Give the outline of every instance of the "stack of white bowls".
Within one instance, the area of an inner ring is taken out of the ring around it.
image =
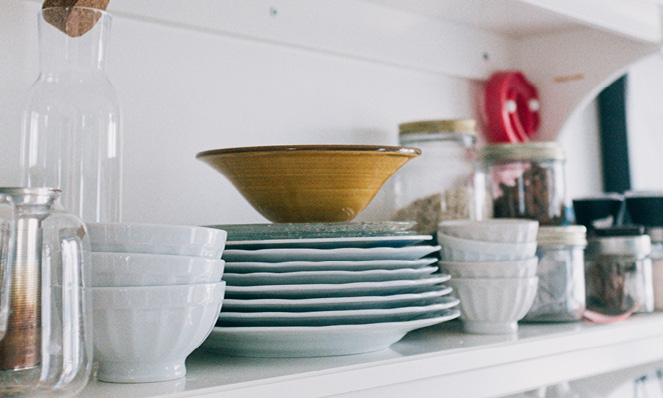
[[[127,383],[163,381],[180,378],[186,374],[185,358],[207,338],[217,319],[225,292],[225,282],[221,281],[225,262],[220,259],[225,246],[227,233],[222,230],[199,227],[167,225],[114,223],[90,223],[88,227],[92,249],[91,266],[93,293],[93,324],[94,358],[99,364],[97,378],[102,381]]]
[[[517,332],[517,322],[526,315],[534,300],[538,285],[536,270],[538,260],[536,256],[538,222],[518,219],[492,219],[481,221],[459,220],[441,222],[438,228],[438,241],[441,247],[440,269],[453,277],[449,282],[460,301],[461,317],[466,332],[478,334],[509,334]]]

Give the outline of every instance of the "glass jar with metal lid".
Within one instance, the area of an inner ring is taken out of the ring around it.
[[[657,227],[647,227],[647,233],[651,240],[652,251],[651,252],[653,287],[654,299],[654,306],[655,310],[663,310],[663,227]]]
[[[584,251],[587,244],[585,226],[548,226],[539,228],[537,240],[537,255],[539,259],[537,269],[537,275],[539,279],[537,295],[529,311],[524,320],[535,322],[561,322],[576,321],[582,319],[585,309]]]
[[[395,189],[394,198],[396,211],[391,218],[396,221],[417,221],[416,232],[429,234],[435,232],[439,223],[444,220],[479,218],[483,216],[481,207],[476,207],[477,200],[482,194],[485,199],[485,186],[477,192],[474,188],[475,178],[476,144],[475,120],[438,120],[411,122],[399,125],[399,141],[401,145],[415,146],[423,150],[421,155],[403,167],[395,177]]]
[[[593,236],[589,238],[585,256],[585,276],[587,309],[607,315],[618,315],[634,312],[652,312],[654,308],[654,301],[651,257],[651,241],[649,236],[644,233],[644,228],[640,226],[628,226],[603,229],[596,229]]]
[[[487,169],[491,181],[490,185],[493,204],[493,217],[498,218],[525,218],[537,220],[542,225],[561,225],[565,219],[565,195],[566,185],[564,165],[565,161],[565,151],[557,142],[527,142],[523,143],[495,144],[487,146],[481,149],[481,157]]]

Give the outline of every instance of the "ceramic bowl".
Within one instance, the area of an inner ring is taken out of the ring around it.
[[[488,242],[513,243],[529,242],[536,241],[538,226],[538,222],[533,220],[513,219],[488,219],[479,221],[467,220],[450,220],[441,222],[438,227],[438,231],[443,234],[450,236],[464,239]]]
[[[90,238],[92,252],[115,252],[160,254],[207,257],[216,259],[220,259],[225,247],[227,235],[226,231],[218,229],[192,226],[131,223],[88,223],[87,226]]]
[[[537,246],[537,242],[511,243],[485,242],[458,238],[443,234],[438,232],[437,237],[438,242],[441,247],[440,254],[443,261],[460,261],[464,262],[473,261],[505,261],[524,260],[529,259],[535,255]]]
[[[225,264],[224,260],[201,257],[132,253],[93,252],[91,255],[92,287],[113,287],[177,285],[220,282]]]
[[[441,261],[439,263],[440,269],[444,272],[451,274],[452,278],[483,279],[524,278],[528,278],[536,276],[538,261],[538,257],[535,256],[526,260],[508,261],[478,262],[463,262]]]
[[[186,375],[185,358],[204,341],[211,331],[218,317],[225,291],[225,281],[216,283],[169,286],[128,287],[93,287],[93,327],[94,357],[99,363],[97,378],[103,381],[129,383],[173,380]]]
[[[461,318],[466,332],[476,334],[509,334],[517,332],[517,321],[525,317],[535,298],[538,286],[538,277],[529,278],[491,279],[467,279],[453,278],[448,282],[454,290],[455,294],[460,300]]]
[[[367,206],[388,178],[407,162],[421,153],[418,148],[359,145],[297,145],[293,146],[272,146],[235,148],[212,150],[198,153],[196,157],[214,168],[228,178],[243,196],[259,213],[272,222],[287,223],[316,222],[340,222],[352,220]]]

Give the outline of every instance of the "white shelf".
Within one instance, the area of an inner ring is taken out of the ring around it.
[[[369,354],[336,357],[291,359],[233,358],[198,350],[187,361],[188,373],[185,379],[170,382],[128,385],[91,382],[81,397],[200,397],[327,397],[331,396],[360,397],[412,396],[421,397],[497,397],[563,381],[584,378],[663,360],[663,314],[636,315],[622,323],[607,325],[583,323],[521,325],[517,336],[484,336],[463,334],[458,321],[412,332],[389,349]]]

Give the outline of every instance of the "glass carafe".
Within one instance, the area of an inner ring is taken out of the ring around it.
[[[40,74],[29,93],[23,119],[21,165],[23,185],[30,187],[54,187],[62,190],[61,205],[87,222],[101,221],[110,222],[121,221],[121,151],[119,106],[114,89],[107,77],[106,68],[111,16],[104,11],[81,7],[55,7],[42,10],[39,15]],[[88,31],[83,27],[88,25],[93,26]]]
[[[85,265],[89,263],[90,244],[85,227],[78,217],[62,210],[55,203],[60,191],[48,188],[0,188],[0,214],[1,272],[9,277],[9,297],[0,304],[9,314],[4,335],[0,340],[0,397],[45,396],[73,396],[84,387],[90,375],[92,362],[91,303],[90,284]]]

